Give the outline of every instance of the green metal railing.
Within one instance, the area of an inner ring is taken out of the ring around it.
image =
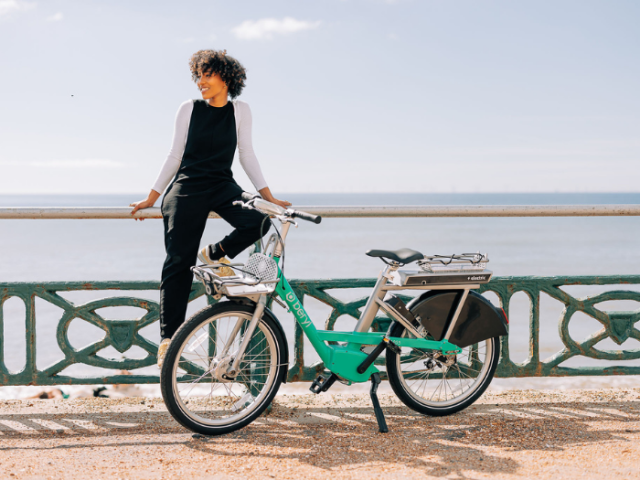
[[[156,364],[157,345],[141,334],[140,330],[157,321],[159,310],[157,302],[146,299],[128,296],[123,292],[158,290],[159,282],[113,282],[0,283],[0,385],[49,385],[111,383],[158,383],[158,376],[135,374],[135,370]],[[497,372],[498,377],[530,377],[596,375],[640,375],[640,366],[619,364],[640,359],[640,349],[605,350],[597,345],[607,338],[620,345],[630,338],[640,340],[640,331],[635,327],[640,318],[640,310],[611,312],[597,307],[603,302],[625,300],[640,302],[640,292],[620,289],[582,298],[572,296],[560,287],[576,285],[621,285],[640,284],[640,275],[623,276],[535,277],[497,277],[479,289],[479,293],[494,292],[511,320],[512,326],[524,320],[509,316],[509,308],[513,294],[524,292],[530,301],[528,359],[521,364],[511,360],[508,337],[502,339],[501,357]],[[528,206],[300,206],[301,210],[328,217],[503,217],[640,216],[640,205],[539,205]],[[376,279],[339,279],[335,280],[294,280],[289,282],[300,299],[314,298],[332,308],[323,328],[331,330],[340,316],[347,315],[357,319],[367,298],[346,302],[340,301],[327,291],[373,287]],[[26,366],[18,373],[9,372],[5,364],[5,346],[3,308],[7,299],[18,297],[26,304]],[[64,310],[57,325],[56,340],[65,358],[43,369],[38,369],[36,359],[36,297]],[[130,207],[83,208],[48,208],[0,207],[0,219],[131,219]],[[540,359],[540,310],[541,294],[545,294],[565,305],[558,326],[562,349],[545,359]],[[289,381],[309,381],[325,369],[322,364],[305,365],[303,333],[296,323],[294,331],[294,356],[289,371]],[[103,338],[80,349],[73,348],[69,340],[68,327],[76,317],[105,331]],[[570,336],[569,324],[578,311],[600,322],[601,328],[580,342]],[[119,290],[123,295],[77,304],[64,298],[60,293],[83,290]],[[105,319],[96,311],[106,307],[138,307],[147,311],[142,317],[126,320]],[[148,355],[141,359],[107,359],[97,354],[109,345],[122,354],[133,346],[140,347]],[[81,364],[107,370],[104,375],[85,377],[65,376],[64,369]],[[566,364],[576,358],[616,362],[615,366],[570,367]],[[160,208],[150,208],[136,212],[135,218],[161,218]],[[190,297],[190,302],[206,294],[201,284],[194,284]],[[385,331],[390,320],[380,316],[373,324],[374,330]],[[108,370],[132,370],[133,375],[112,374]]]
[[[159,307],[156,301],[124,295],[111,297],[78,304],[64,298],[59,293],[86,290],[146,291],[159,289],[159,282],[62,282],[58,283],[0,283],[0,332],[4,332],[3,305],[9,298],[18,297],[24,302],[26,311],[26,367],[18,373],[10,373],[5,365],[4,337],[0,338],[0,385],[58,385],[73,384],[158,383],[157,375],[136,375],[134,370],[156,364],[157,345],[142,335],[140,330],[158,320]],[[529,333],[529,358],[523,363],[515,363],[510,357],[508,338],[502,338],[502,353],[497,373],[498,377],[520,377],[640,374],[640,366],[619,366],[566,367],[563,363],[577,356],[601,360],[629,361],[640,359],[640,350],[603,350],[595,347],[599,342],[610,337],[619,346],[629,338],[640,340],[640,331],[634,326],[640,319],[640,310],[629,312],[608,312],[597,308],[599,303],[615,300],[640,300],[640,292],[619,290],[606,292],[592,297],[577,298],[565,292],[561,287],[573,285],[619,285],[640,284],[640,275],[629,276],[529,277],[497,277],[480,288],[479,292],[494,292],[508,315],[512,296],[523,291],[530,300]],[[327,291],[373,287],[376,279],[339,279],[335,280],[294,280],[289,282],[300,299],[311,297],[332,308],[323,328],[333,329],[338,318],[345,314],[356,320],[367,297],[347,302],[339,300]],[[57,342],[64,355],[63,359],[43,369],[36,367],[36,297],[64,310],[56,329]],[[548,359],[540,360],[540,302],[541,292],[565,304],[559,325],[559,335],[564,347]],[[294,338],[294,355],[289,371],[289,381],[309,381],[325,369],[322,364],[304,365],[304,344],[302,331],[296,323]],[[73,319],[81,319],[105,331],[103,338],[80,349],[75,349],[68,339],[68,328]],[[583,341],[574,340],[569,333],[569,323],[576,312],[582,312],[600,322],[602,328]],[[87,377],[68,376],[60,373],[77,363],[102,369],[133,371],[133,375],[111,374]],[[106,307],[138,307],[147,311],[143,316],[129,320],[113,320],[104,318],[96,311]],[[97,354],[110,345],[122,354],[135,345],[148,352],[144,359],[106,359]],[[201,284],[194,284],[190,297],[190,302],[206,294]],[[385,317],[378,317],[374,323],[374,331],[386,330],[389,320]],[[510,317],[512,324],[523,319]]]

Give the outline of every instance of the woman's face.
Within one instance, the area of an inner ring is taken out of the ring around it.
[[[200,77],[197,78],[196,84],[201,92],[202,98],[206,100],[211,99],[218,95],[222,94],[226,96],[226,91],[227,87],[218,74],[213,72],[208,73],[202,73]]]

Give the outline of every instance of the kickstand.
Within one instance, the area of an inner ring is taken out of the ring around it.
[[[377,391],[378,387],[381,382],[380,377],[378,372],[371,375],[371,387],[370,394],[373,405],[376,418],[379,428],[379,433],[387,433],[388,429],[385,418],[378,399],[377,395]]]

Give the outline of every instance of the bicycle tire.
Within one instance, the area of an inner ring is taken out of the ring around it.
[[[414,392],[409,386],[402,369],[402,351],[400,356],[388,348],[386,352],[386,366],[389,382],[395,394],[406,406],[419,413],[431,416],[443,416],[450,415],[466,408],[475,402],[486,390],[493,378],[500,357],[500,337],[494,337],[481,342],[486,344],[485,362],[476,379],[468,390],[464,391],[464,395],[448,400],[446,396],[448,380],[446,376],[450,369],[442,374],[445,396],[445,401],[433,401],[433,396],[427,399],[419,395],[420,384],[417,388],[419,392]],[[390,337],[401,337],[407,334],[406,328],[402,324],[395,322],[390,331]],[[417,358],[417,362],[437,352],[419,352],[425,353],[425,357]],[[458,365],[458,376],[462,385],[462,373]],[[469,346],[469,351],[473,352],[472,348],[477,348],[480,344]],[[424,379],[425,389],[429,378],[427,373],[428,378]],[[418,349],[408,349],[414,352]],[[470,359],[473,354],[467,355]],[[417,383],[421,378],[416,378]]]
[[[185,359],[185,350],[191,340],[193,345],[200,340],[193,335],[206,326],[211,339],[211,325],[220,319],[237,317],[250,320],[255,307],[231,302],[223,302],[203,308],[193,315],[176,331],[168,348],[160,375],[161,391],[167,409],[176,421],[190,430],[208,436],[220,435],[230,433],[246,426],[259,417],[272,401],[287,373],[287,366],[282,363],[287,356],[284,350],[286,343],[279,328],[273,319],[266,315],[261,318],[250,341],[261,336],[266,342],[270,357],[268,361],[258,363],[258,365],[268,365],[268,380],[257,395],[256,400],[244,414],[232,415],[227,421],[223,419],[215,421],[204,417],[194,409],[205,406],[207,401],[228,406],[234,386],[230,388],[225,383],[214,381],[211,373],[211,381],[202,384],[211,386],[208,401],[196,398],[192,401],[183,398],[179,391],[179,384],[190,385],[196,382],[180,382],[178,376],[179,367],[190,366],[194,362]],[[224,386],[228,395],[213,396],[214,387]],[[205,365],[210,365],[212,359],[207,355]],[[186,373],[181,378],[197,375]],[[241,335],[227,341],[235,342]],[[228,385],[243,384],[242,380]],[[205,377],[208,366],[204,366],[205,373],[200,379]],[[245,353],[245,359],[249,351],[249,347]],[[243,401],[244,395],[237,402]]]

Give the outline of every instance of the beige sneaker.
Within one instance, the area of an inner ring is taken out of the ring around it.
[[[162,368],[165,356],[171,340],[167,338],[168,339],[163,339],[158,347],[157,360],[157,364],[159,368]]]
[[[228,267],[220,267],[213,270],[218,276],[222,277],[227,276],[231,276],[235,275],[235,273],[232,268]],[[226,258],[228,257],[223,257],[218,260],[219,263],[227,264],[231,263],[229,259]]]
[[[227,264],[231,263],[227,257],[223,257],[218,260],[213,260],[209,257],[210,245],[202,248],[198,254],[198,259],[202,262],[206,264],[210,264],[219,263]],[[232,268],[228,267],[220,267],[213,270],[215,274],[221,277],[227,276],[231,276],[236,275]]]

